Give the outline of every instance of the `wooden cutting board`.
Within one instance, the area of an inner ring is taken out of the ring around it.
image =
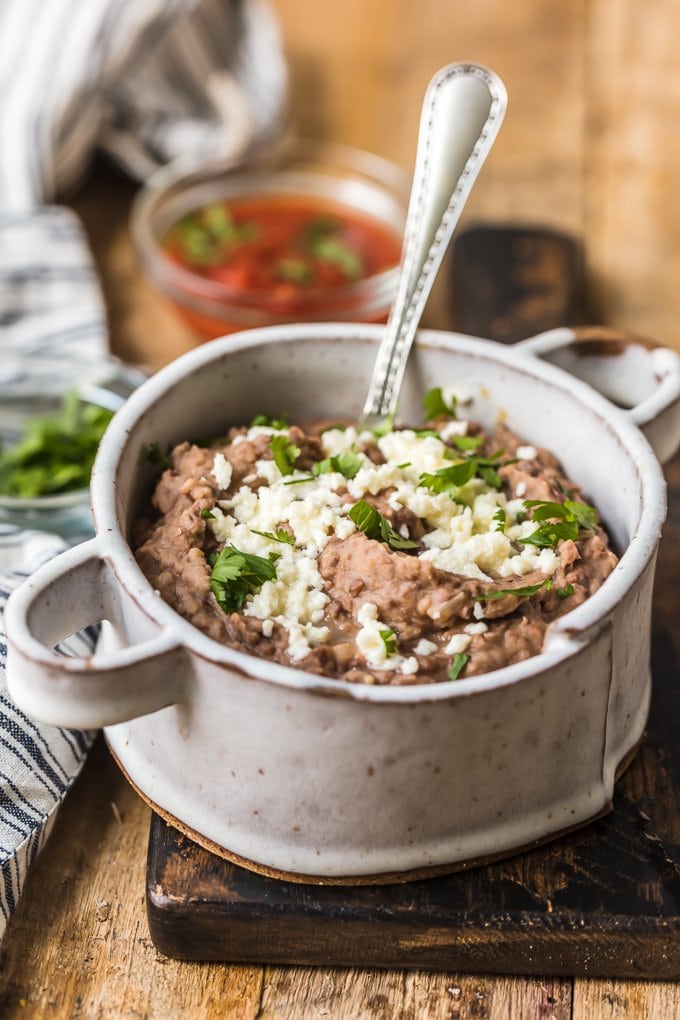
[[[648,728],[636,759],[618,783],[611,814],[551,844],[502,862],[444,877],[399,885],[347,888],[286,883],[247,872],[206,851],[153,814],[150,834],[146,892],[150,934],[159,952],[181,959],[241,962],[400,967],[482,973],[680,979],[680,740],[676,737],[680,711],[680,628],[677,621],[677,583],[680,576],[680,458],[668,469],[670,512],[658,562],[653,639],[653,699]],[[537,310],[552,305],[555,321],[578,322],[577,253],[570,240],[545,233],[485,230],[462,235],[452,260],[459,284],[462,273],[485,278],[483,307],[465,310],[466,329],[502,340],[535,332]],[[503,284],[496,289],[485,268],[492,262]],[[561,259],[559,271],[546,271],[546,258]]]

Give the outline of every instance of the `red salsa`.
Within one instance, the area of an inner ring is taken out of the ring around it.
[[[191,212],[175,223],[163,240],[165,253],[182,268],[225,287],[225,300],[284,315],[324,308],[332,292],[360,282],[396,265],[399,259],[401,242],[399,236],[378,220],[341,205],[305,196],[260,196],[211,203]]]

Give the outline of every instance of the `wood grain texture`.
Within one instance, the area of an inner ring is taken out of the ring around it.
[[[300,132],[373,149],[411,171],[414,162],[416,129],[424,84],[439,66],[461,59],[487,63],[503,77],[509,91],[509,107],[503,127],[462,219],[462,226],[480,220],[544,225],[576,234],[584,242],[593,304],[604,321],[652,337],[680,350],[680,190],[677,186],[680,147],[674,127],[680,114],[680,74],[677,63],[680,11],[677,0],[572,0],[564,4],[530,0],[512,6],[493,0],[468,4],[439,0],[374,0],[368,5],[358,0],[332,0],[322,8],[313,0],[274,0],[291,62],[293,118]],[[438,325],[439,287],[427,311]]]
[[[424,82],[441,64],[460,59],[482,60],[499,71],[510,89],[509,115],[463,221],[537,222],[571,232],[583,243],[600,319],[654,337],[680,349],[680,191],[677,184],[680,71],[676,55],[680,16],[678,0],[573,0],[558,5],[532,0],[513,5],[494,0],[465,4],[448,0],[328,0],[274,0],[291,60],[294,118],[303,132],[373,149],[411,169],[415,147],[415,133]],[[194,1018],[439,1017],[494,1020],[568,1018],[573,1004],[573,1020],[667,1020],[680,1014],[680,993],[675,983],[600,980],[549,981],[418,972],[248,967],[179,963],[159,956],[150,943],[144,910],[144,873],[149,814],[98,745],[68,799],[45,852],[37,861],[0,953],[0,1015],[4,1018]],[[71,203],[83,216],[102,278],[110,317],[112,350],[124,357],[156,368],[197,342],[142,278],[126,224],[134,187],[100,164]],[[440,287],[428,306],[429,325],[451,326],[447,295]],[[673,602],[655,607],[669,635],[677,629]]]

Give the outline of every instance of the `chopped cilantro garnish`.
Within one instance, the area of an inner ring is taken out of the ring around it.
[[[411,466],[411,461],[407,461],[397,464],[397,468],[401,470]]]
[[[265,581],[276,579],[276,569],[273,560],[242,552],[232,546],[225,546],[215,561],[211,576],[211,590],[221,608],[226,612],[240,612],[248,595],[255,593]]]
[[[568,500],[563,504],[550,501],[536,500],[524,501],[524,507],[532,511],[532,521],[541,522],[536,530],[526,537],[518,539],[519,543],[555,549],[559,541],[563,539],[577,540],[580,529],[596,530],[599,520],[597,511],[589,505]]]
[[[288,416],[284,412],[279,418],[272,417],[263,413],[258,413],[253,418],[249,427],[270,427],[277,430],[284,430],[288,428]]]
[[[453,658],[451,667],[448,676],[449,680],[454,681],[458,679],[462,671],[469,661],[470,659],[470,655],[465,653],[456,653]]]
[[[486,601],[498,599],[507,596],[529,597],[532,596],[541,590],[550,590],[553,585],[552,579],[547,578],[540,582],[532,585],[520,587],[500,589],[476,596],[476,601]]]
[[[287,435],[275,435],[271,437],[269,444],[272,451],[274,461],[282,475],[290,475],[293,471],[295,462],[298,458],[301,452],[300,448],[290,441]]]
[[[379,629],[379,634],[383,642],[388,655],[392,655],[396,653],[397,649],[397,640],[396,633],[392,628]]]
[[[499,450],[488,457],[480,457],[472,455],[459,460],[449,467],[440,469],[433,474],[425,473],[421,475],[418,484],[437,493],[446,492],[454,499],[458,490],[475,476],[480,477],[489,487],[499,490],[502,486],[502,480],[497,469],[514,462],[510,460],[501,460],[504,450]]]
[[[200,517],[205,520],[215,519],[215,514],[209,509],[203,509],[200,513]]]
[[[295,541],[294,537],[284,529],[279,528],[275,533],[264,531],[259,531],[256,529],[251,529],[253,533],[273,541],[285,544],[294,545]]]
[[[496,531],[504,534],[506,522],[506,515],[505,511],[503,507],[498,506],[496,511],[492,519],[497,522]]]
[[[382,438],[393,430],[394,422],[394,415],[389,415],[378,425],[369,430],[377,439]]]
[[[444,493],[454,494],[475,475],[475,464],[473,460],[469,459],[439,470],[434,473],[424,473],[420,475],[418,486],[427,488],[436,493]]]
[[[172,229],[169,236],[170,240],[177,239],[185,258],[190,265],[207,267],[221,263],[229,252],[255,235],[257,229],[253,223],[236,223],[228,207],[221,203],[213,203],[182,218]]]
[[[374,507],[367,500],[361,499],[350,508],[349,515],[359,530],[363,531],[369,538],[384,542],[392,549],[407,551],[419,549],[419,543],[402,537],[391,526],[388,520]]]
[[[320,216],[309,223],[304,230],[302,241],[308,251],[318,260],[328,262],[336,266],[347,280],[356,280],[364,274],[364,264],[360,254],[356,249],[348,244],[341,238],[340,233],[342,224],[337,217],[327,216]]]
[[[483,442],[483,438],[479,436],[455,435],[457,436],[452,436],[450,440],[457,449],[462,452],[467,452],[479,448]]]
[[[358,454],[352,451],[347,451],[340,454],[331,456],[315,463],[312,467],[312,475],[317,476],[321,474],[337,472],[341,474],[348,479],[353,479],[363,465],[363,458]]]
[[[74,390],[64,396],[60,409],[53,415],[30,419],[26,424],[23,435],[15,445],[0,451],[0,490],[3,494],[23,498],[31,498],[50,494],[74,491],[88,486],[93,462],[102,436],[113,415],[112,411],[82,401]]]
[[[442,417],[456,418],[457,412],[457,402],[455,396],[447,403],[443,395],[441,387],[434,387],[427,392],[423,399],[423,409],[426,420],[430,421]]]
[[[342,241],[339,237],[324,235],[315,240],[311,246],[314,254],[319,260],[329,262],[338,268],[344,277],[350,281],[359,279],[364,271],[364,263],[358,251]]]
[[[303,285],[312,282],[314,275],[312,269],[304,260],[295,258],[283,258],[278,261],[276,265],[276,275],[282,280]]]
[[[428,437],[437,439],[443,442],[442,438],[440,434],[437,430],[429,428],[422,427],[418,427],[411,430],[420,438],[428,438]]]
[[[565,599],[574,594],[575,589],[573,584],[569,583],[564,588],[560,588],[556,589],[558,595],[560,599]]]

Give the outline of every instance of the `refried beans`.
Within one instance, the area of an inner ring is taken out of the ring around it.
[[[552,454],[521,439],[500,423],[487,434],[476,424],[456,417],[455,401],[438,388],[425,398],[430,420],[417,429],[396,427],[381,435],[336,422],[299,426],[259,415],[250,426],[231,428],[225,437],[201,446],[186,441],[174,447],[153,495],[151,513],[137,526],[136,557],[144,573],[166,602],[209,636],[233,648],[319,674],[356,683],[404,685],[454,680],[494,670],[541,652],[548,623],[579,605],[599,588],[617,562],[595,512]]]

